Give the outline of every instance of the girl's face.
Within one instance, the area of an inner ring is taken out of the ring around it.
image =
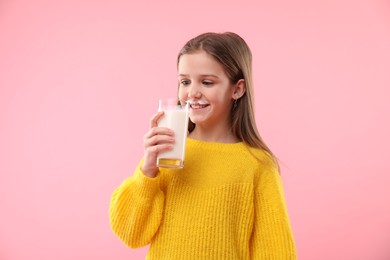
[[[189,115],[192,122],[199,126],[210,128],[222,124],[229,128],[229,118],[232,105],[234,88],[224,70],[223,66],[207,53],[203,51],[199,51],[191,54],[185,54],[180,57],[178,68],[179,76],[179,99],[182,101],[190,101],[190,110]]]

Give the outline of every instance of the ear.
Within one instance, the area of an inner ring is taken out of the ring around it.
[[[242,97],[246,91],[246,86],[245,81],[244,79],[240,79],[233,87],[233,89],[232,98],[236,100]]]

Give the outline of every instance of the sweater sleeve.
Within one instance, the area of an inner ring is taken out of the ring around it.
[[[152,239],[159,227],[162,216],[164,204],[164,194],[159,185],[161,177],[159,173],[155,178],[150,178],[144,175],[140,169],[140,164],[137,168],[133,176],[126,179],[114,192],[111,198],[110,209],[110,223],[113,231],[128,247],[135,248],[145,246],[150,243]]]
[[[254,221],[254,226],[250,245],[251,259],[259,259],[276,260],[280,259],[289,260],[293,260],[297,259],[293,235],[290,224],[286,207],[283,188],[280,176],[278,171],[273,163],[270,163],[261,174],[257,185],[255,189],[255,197],[254,202],[255,206]]]

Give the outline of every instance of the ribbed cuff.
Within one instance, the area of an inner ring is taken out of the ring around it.
[[[143,174],[143,173],[140,168],[139,166],[134,174],[135,191],[140,197],[148,200],[153,198],[160,190],[160,178],[158,173],[155,178],[151,178]]]

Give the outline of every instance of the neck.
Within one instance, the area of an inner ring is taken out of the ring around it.
[[[217,127],[209,128],[196,125],[194,130],[190,133],[188,137],[197,140],[209,142],[230,143],[236,143],[240,141],[233,135],[231,130],[229,128],[225,127]]]

